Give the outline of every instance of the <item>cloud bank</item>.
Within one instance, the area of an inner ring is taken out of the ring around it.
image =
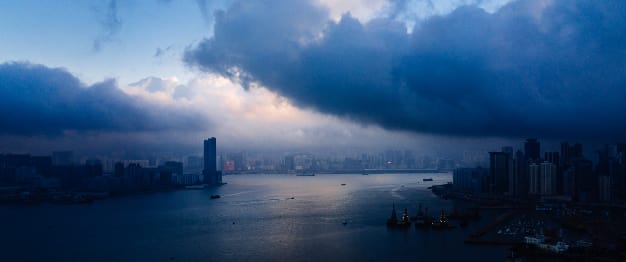
[[[324,8],[308,1],[238,1],[227,10],[216,14],[213,37],[205,40],[185,52],[186,64],[249,84],[259,84],[287,98],[298,107],[307,108],[364,124],[380,125],[386,129],[457,136],[496,136],[511,137],[536,136],[549,138],[612,139],[624,138],[626,129],[626,65],[626,1],[537,1],[511,2],[492,13],[475,6],[463,6],[446,15],[432,17],[418,24],[408,33],[404,24],[391,17],[379,17],[363,23],[346,13],[338,22],[332,21]]]
[[[106,132],[135,132],[158,131],[189,128],[199,129],[208,126],[208,119],[196,112],[173,107],[166,107],[150,101],[129,95],[119,89],[113,80],[108,80],[89,86],[82,83],[74,76],[63,69],[48,67],[36,64],[11,62],[0,64],[0,112],[4,112],[0,117],[0,133],[6,135],[59,135],[65,132],[99,131]]]

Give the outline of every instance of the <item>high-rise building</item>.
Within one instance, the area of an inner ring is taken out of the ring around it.
[[[570,145],[566,142],[562,142],[561,145],[561,161],[560,165],[563,167],[567,167],[571,165],[573,161],[584,158],[583,157],[583,152],[582,145],[578,143],[574,144],[575,145]]]
[[[509,174],[512,170],[511,155],[507,153],[503,152],[489,152],[490,156],[490,176],[491,181],[490,190],[491,193],[499,194],[508,193],[509,191]]]
[[[212,185],[218,185],[217,173],[217,169],[216,138],[212,137],[204,140],[204,150],[203,154],[204,160],[204,167],[203,172],[205,183]]]
[[[609,176],[604,176],[604,175],[598,177],[598,187],[599,185],[598,192],[598,200],[607,202],[611,200],[611,180]]]
[[[574,173],[575,191],[575,198],[579,201],[586,202],[595,200],[595,192],[597,191],[598,185],[597,187],[598,180],[593,171],[593,165],[591,161],[585,159],[581,159],[573,162]]]
[[[512,176],[514,180],[513,183],[514,187],[513,194],[518,197],[525,197],[528,195],[529,187],[529,179],[527,170],[528,168],[528,162],[524,159],[524,155],[522,151],[518,150],[515,154],[515,158],[513,160],[513,174]]]
[[[73,152],[71,151],[54,151],[52,155],[52,165],[57,166],[69,166],[74,164],[74,159]]]
[[[536,164],[531,162],[528,166],[529,189],[529,194],[534,195],[538,195],[540,192],[540,169],[539,165]]]
[[[540,158],[540,144],[536,138],[528,138],[525,143],[524,147],[525,151],[525,155],[526,159],[538,161]]]
[[[539,172],[540,177],[539,181],[540,193],[542,195],[553,195],[556,190],[556,165],[550,162],[546,161],[541,163]]]

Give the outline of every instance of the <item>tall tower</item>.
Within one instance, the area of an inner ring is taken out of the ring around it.
[[[216,137],[212,137],[204,140],[204,170],[203,168],[204,181],[210,185],[216,185],[220,182],[218,182],[216,156],[217,158],[216,149]]]
[[[501,194],[509,192],[509,174],[512,170],[511,169],[511,162],[510,164],[511,155],[507,153],[503,152],[489,152],[490,156],[490,176],[491,182],[490,189],[490,193]]]
[[[525,151],[525,155],[526,159],[531,160],[538,161],[540,157],[540,145],[539,141],[535,138],[528,138],[525,143],[524,147]]]

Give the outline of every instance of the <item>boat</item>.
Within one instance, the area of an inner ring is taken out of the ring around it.
[[[417,215],[411,218],[411,221],[415,223],[415,227],[422,227],[426,226],[426,218],[425,214],[422,210],[422,205],[420,202],[418,210]]]
[[[419,209],[418,214],[415,218],[415,227],[418,228],[424,228],[422,229],[430,228],[432,221],[432,219],[429,214],[427,206],[424,210],[424,212],[421,212],[421,203],[420,205],[420,211]]]
[[[213,199],[217,199],[222,197],[219,195],[211,195],[210,198]]]
[[[433,181],[433,179],[431,178],[423,178],[423,181]]]
[[[387,226],[394,226],[396,225],[398,221],[397,219],[397,215],[395,207],[395,203],[392,208],[392,211],[390,217],[387,221]]]
[[[454,226],[449,224],[448,221],[448,219],[444,210],[442,209],[439,219],[436,220],[431,223],[431,227],[434,229],[446,229],[453,228]]]
[[[343,183],[342,182],[341,186],[345,186],[347,184]]]
[[[303,172],[305,173],[299,173],[295,175],[297,176],[315,176],[315,174],[313,173],[307,172]]]
[[[342,222],[342,225],[345,225],[343,226],[347,225],[348,222],[345,220]]]
[[[409,227],[411,224],[409,216],[406,208],[405,208],[403,213],[402,220],[397,223],[398,226],[403,227]]]
[[[388,227],[401,228],[408,228],[411,224],[407,209],[405,207],[401,220],[397,220],[397,214],[395,209],[395,205],[394,203],[392,210],[392,212],[390,217],[387,221],[387,225]]]

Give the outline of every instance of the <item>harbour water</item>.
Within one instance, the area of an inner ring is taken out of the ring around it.
[[[379,261],[401,259],[425,261],[459,261],[463,260],[504,261],[509,249],[502,246],[479,246],[463,244],[464,240],[472,231],[488,221],[472,222],[468,227],[441,231],[415,229],[401,230],[388,229],[385,224],[394,203],[399,213],[405,208],[414,216],[420,203],[430,208],[430,214],[436,216],[442,208],[450,211],[456,203],[435,197],[427,187],[452,181],[451,173],[437,174],[340,174],[318,174],[314,176],[274,175],[250,175],[224,176],[225,186],[203,190],[182,190],[103,199],[90,204],[76,205],[43,204],[30,206],[18,205],[0,206],[0,261],[325,261]],[[209,199],[214,194],[222,195],[220,199]],[[434,178],[426,183],[422,178]]]

